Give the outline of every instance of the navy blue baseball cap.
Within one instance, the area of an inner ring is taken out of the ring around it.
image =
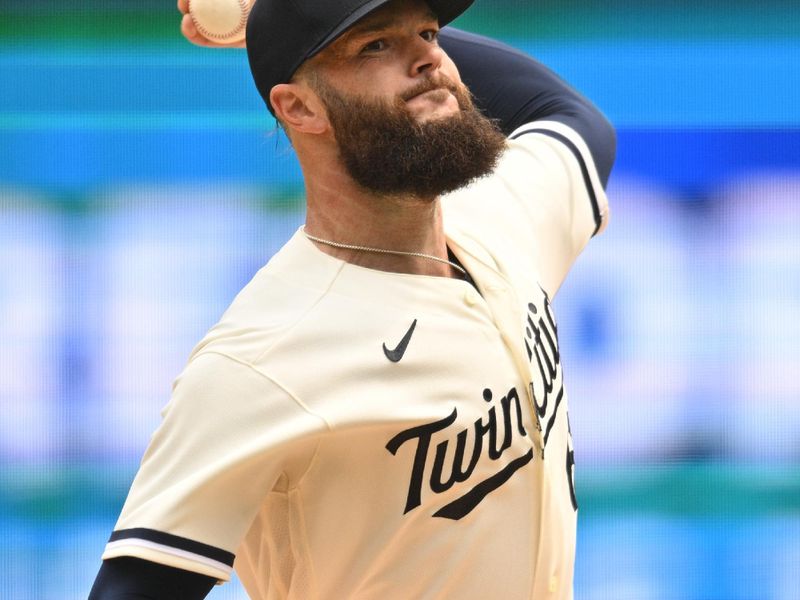
[[[257,88],[270,111],[273,112],[269,99],[270,91],[275,85],[288,82],[303,62],[314,56],[334,41],[356,22],[393,0],[256,0],[248,19],[246,31],[246,44],[250,68]],[[425,0],[437,16],[440,26],[447,24],[464,12],[475,0]]]

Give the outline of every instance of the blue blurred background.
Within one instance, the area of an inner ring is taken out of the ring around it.
[[[609,188],[613,216],[608,231],[589,246],[555,301],[571,401],[580,511],[575,589],[578,600],[781,600],[800,599],[800,20],[793,0],[610,2],[480,0],[458,25],[506,40],[540,58],[593,99],[619,128],[619,158]],[[189,352],[242,286],[303,220],[302,187],[295,159],[253,90],[243,51],[195,49],[181,38],[172,1],[108,1],[4,0],[0,6],[0,563],[0,597],[16,600],[85,598],[142,452]],[[237,582],[214,589],[211,599],[245,598]]]

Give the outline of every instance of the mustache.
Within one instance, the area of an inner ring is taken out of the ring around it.
[[[407,101],[416,96],[427,92],[442,89],[446,89],[458,97],[459,89],[457,85],[445,75],[439,74],[435,76],[430,76],[416,84],[401,94],[400,97],[403,101]]]

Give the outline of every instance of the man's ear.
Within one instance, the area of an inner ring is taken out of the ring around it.
[[[307,85],[295,82],[275,85],[270,92],[270,102],[275,112],[276,117],[283,123],[285,127],[300,132],[315,134],[320,134],[325,132],[329,126],[326,113],[318,97],[310,89]]]

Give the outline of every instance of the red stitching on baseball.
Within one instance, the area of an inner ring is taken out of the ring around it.
[[[209,31],[199,23],[191,12],[192,1],[189,0],[189,12],[192,17],[192,21],[197,29],[204,37],[221,41],[226,41],[231,37],[241,32],[246,26],[249,9],[249,5],[247,0],[237,0],[240,7],[240,19],[238,25],[232,30],[228,32],[220,34],[216,34]]]

